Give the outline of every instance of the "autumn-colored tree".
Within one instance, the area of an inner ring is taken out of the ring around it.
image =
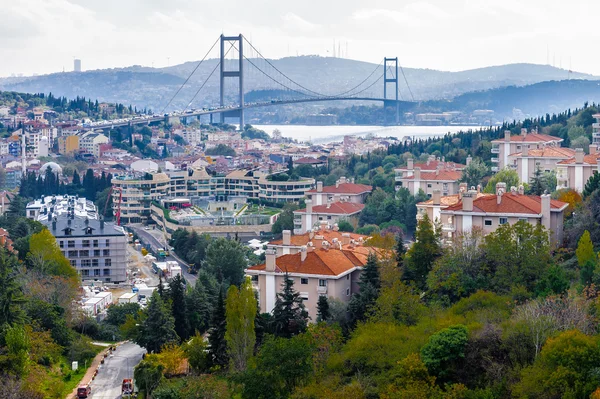
[[[238,372],[244,371],[248,361],[253,353],[256,340],[255,327],[255,323],[257,305],[250,279],[246,278],[239,290],[235,285],[230,286],[227,294],[226,303],[226,327],[225,338],[227,342],[227,349],[233,368]]]
[[[29,240],[30,252],[27,256],[28,265],[34,269],[44,274],[59,276],[70,278],[77,279],[77,272],[70,264],[60,250],[56,242],[55,238],[47,228],[40,232],[32,235]]]
[[[165,376],[174,376],[180,374],[186,370],[182,367],[182,363],[186,357],[185,353],[181,346],[175,343],[170,343],[162,346],[160,353],[156,355],[158,360],[163,366],[163,372]]]
[[[569,218],[572,214],[575,207],[582,202],[582,197],[576,190],[572,189],[561,189],[556,192],[556,195],[552,194],[557,200],[570,204],[565,211],[565,217]]]
[[[591,239],[589,231],[585,230],[583,234],[579,240],[576,251],[576,254],[579,266],[581,267],[589,261],[596,262],[597,258]]]

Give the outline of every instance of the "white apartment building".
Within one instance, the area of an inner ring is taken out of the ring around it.
[[[520,135],[511,135],[511,131],[505,131],[504,139],[497,139],[492,141],[492,146],[491,153],[493,154],[491,161],[498,165],[492,167],[492,171],[496,172],[510,165],[509,155],[522,152],[525,147],[530,150],[539,149],[546,147],[560,147],[563,140],[562,138],[536,133],[528,133],[526,128],[522,130]]]
[[[79,141],[79,150],[84,152],[89,153],[94,155],[94,157],[99,158],[100,154],[100,145],[108,143],[109,139],[101,133],[96,133],[92,132],[88,132],[80,136]]]

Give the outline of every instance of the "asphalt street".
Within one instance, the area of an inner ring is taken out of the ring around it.
[[[113,354],[106,358],[104,363],[100,368],[96,377],[91,384],[92,394],[89,398],[96,399],[116,399],[121,397],[121,387],[123,378],[133,378],[133,371],[135,366],[142,360],[142,356],[146,350],[135,344],[131,343],[125,343],[116,348]]]

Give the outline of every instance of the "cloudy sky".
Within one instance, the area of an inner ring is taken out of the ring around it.
[[[579,71],[600,75],[600,25],[600,0],[464,0],[305,0],[301,1],[253,0],[0,0],[0,77],[20,73],[27,75],[73,70],[73,57],[81,58],[84,70],[127,66],[136,64],[160,67],[200,59],[219,35],[243,33],[266,57],[277,58],[299,54],[331,55],[334,39],[351,58],[377,63],[385,56],[398,56],[403,66],[438,69],[451,71],[517,62],[548,63]]]

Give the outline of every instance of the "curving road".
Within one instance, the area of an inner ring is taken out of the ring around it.
[[[121,397],[121,387],[123,378],[133,378],[133,371],[135,366],[142,360],[142,356],[146,350],[135,344],[127,342],[117,347],[113,354],[106,358],[104,363],[100,368],[96,377],[91,384],[92,394],[90,399],[117,399]]]

